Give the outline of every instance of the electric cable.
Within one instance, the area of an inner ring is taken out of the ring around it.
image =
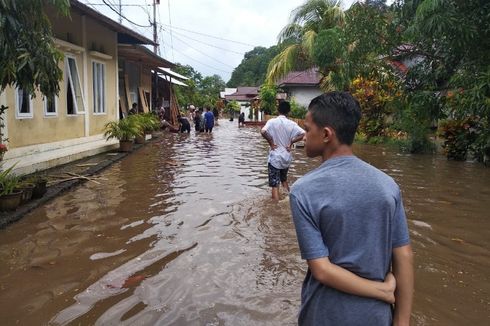
[[[149,26],[145,25],[142,25],[134,22],[129,19],[120,13],[109,4],[106,0],[102,0],[109,8],[121,17],[130,23],[136,26],[142,27],[145,28],[152,27],[151,23]]]
[[[213,60],[223,65],[231,68],[234,69],[235,67],[229,65],[216,59],[213,57],[205,53],[198,49],[197,49],[188,43],[179,38],[180,37],[175,36],[175,38],[192,49]]]
[[[174,33],[181,36],[193,41],[204,44],[208,46],[216,48],[224,51],[233,53],[241,55],[243,55],[247,52],[240,52],[228,49],[223,48],[206,42],[200,41],[202,40],[195,39],[184,34],[176,31],[173,31],[173,33]]]
[[[237,41],[220,37],[215,36],[208,34],[203,33],[190,30],[179,27],[173,26],[171,26],[167,24],[162,24],[172,29],[177,29],[192,33],[193,33],[205,36],[212,38],[219,39],[221,40],[239,44],[243,44],[242,45],[255,47],[256,45],[251,44],[239,41]]]

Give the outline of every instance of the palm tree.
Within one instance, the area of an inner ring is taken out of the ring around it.
[[[317,67],[313,55],[313,50],[316,38],[320,31],[343,26],[345,21],[345,16],[343,11],[340,6],[341,0],[307,0],[304,4],[293,10],[291,14],[290,23],[283,28],[278,37],[279,43],[291,43],[269,63],[266,81],[267,84],[272,84],[292,71]],[[326,77],[328,71],[319,71]]]

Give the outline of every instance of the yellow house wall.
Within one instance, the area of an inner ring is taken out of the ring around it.
[[[116,60],[117,42],[116,33],[105,28],[93,20],[86,18],[87,40],[85,51],[87,56],[87,90],[84,89],[84,76],[83,53],[75,53],[70,50],[64,49],[65,56],[75,57],[86,108],[86,113],[89,117],[89,134],[85,135],[85,114],[81,113],[74,115],[67,115],[67,76],[64,62],[60,62],[59,67],[64,70],[63,79],[60,83],[60,91],[57,101],[57,116],[45,116],[43,98],[39,93],[32,101],[33,117],[20,119],[16,118],[15,97],[15,91],[12,87],[5,90],[5,101],[8,108],[6,116],[10,149],[31,145],[42,144],[88,136],[102,133],[104,125],[109,121],[115,120],[117,111],[116,98]],[[82,19],[79,14],[72,12],[71,18],[55,17],[51,19],[55,37],[82,47],[83,42],[82,25]],[[93,59],[106,64],[105,84],[106,104],[106,114],[94,115],[93,110],[93,96],[92,63]],[[91,56],[89,52],[94,43],[99,45],[98,51],[102,50],[113,58],[108,60],[104,60]],[[79,112],[84,110],[80,107]]]
[[[116,83],[117,61],[116,63],[117,47],[117,33],[104,28],[95,21],[91,19],[87,18],[86,24],[87,30],[88,64],[87,74],[88,82],[88,100],[87,105],[89,113],[90,135],[103,133],[104,127],[107,122],[115,120],[118,112],[118,108]],[[105,106],[106,112],[103,114],[94,114],[93,85],[93,62],[96,62],[105,64]],[[113,58],[106,60],[90,54],[92,50],[109,55]]]

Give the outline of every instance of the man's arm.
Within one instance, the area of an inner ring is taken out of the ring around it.
[[[267,130],[262,129],[261,132],[262,137],[266,139],[267,140],[269,144],[271,149],[273,150],[278,147],[274,144],[272,136],[268,133],[267,134]]]
[[[392,268],[397,284],[395,294],[395,308],[393,322],[393,326],[400,326],[409,325],[412,306],[414,284],[413,255],[411,245],[407,245],[393,249],[392,257]]]
[[[385,281],[381,282],[365,279],[345,269],[330,262],[328,256],[316,259],[308,260],[308,265],[313,276],[316,280],[325,285],[343,292],[359,296],[372,298],[391,303],[395,301],[394,293],[396,284],[395,278],[390,272],[386,277]]]

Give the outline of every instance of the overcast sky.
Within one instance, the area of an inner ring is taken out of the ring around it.
[[[269,47],[277,43],[277,37],[280,31],[288,22],[291,10],[304,3],[304,0],[160,0],[160,5],[157,5],[157,23],[161,23],[158,30],[161,56],[170,61],[190,65],[205,76],[216,74],[220,75],[224,81],[228,81],[234,68],[241,62],[244,53],[251,50],[255,46]],[[104,0],[118,10],[119,1],[123,4],[122,14],[130,20],[140,25],[149,25],[149,16],[153,17],[152,0]],[[102,0],[80,0],[84,3],[117,21],[119,19],[117,14],[104,5]],[[123,19],[123,24],[152,39],[153,35],[152,27],[138,27]],[[346,8],[356,0],[344,0],[342,5]],[[231,42],[222,39],[236,41]]]

